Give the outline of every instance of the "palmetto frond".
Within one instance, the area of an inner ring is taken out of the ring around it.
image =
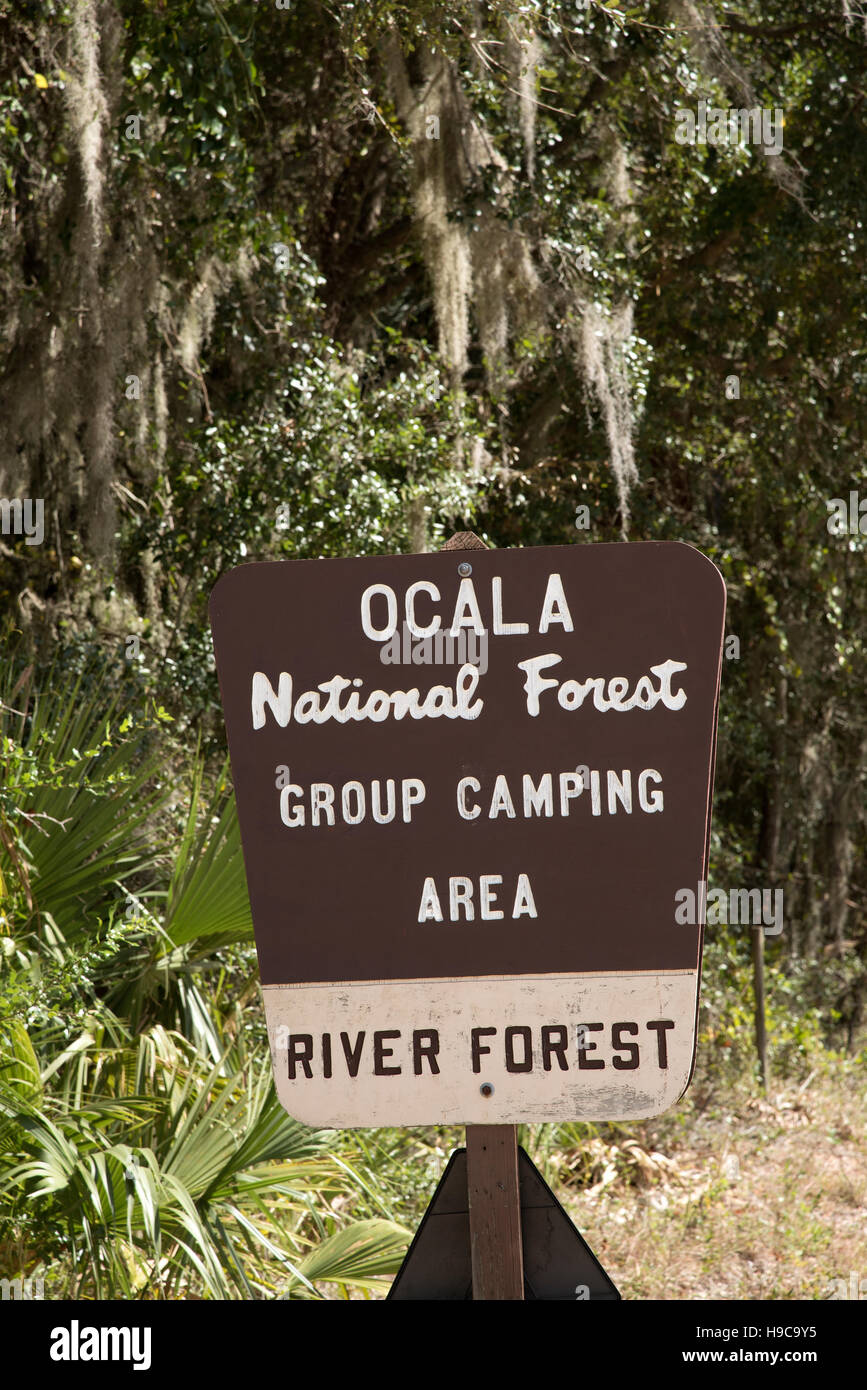
[[[7,1084],[0,1091],[0,1137],[15,1131],[19,1158],[0,1185],[6,1201],[48,1206],[59,1227],[77,1232],[71,1256],[79,1273],[78,1293],[102,1297],[119,1282],[132,1294],[155,1297],[181,1292],[195,1278],[211,1297],[260,1296],[273,1286],[275,1258],[290,1291],[314,1294],[317,1280],[375,1288],[377,1279],[396,1270],[409,1234],[392,1222],[374,1219],[355,1223],[316,1244],[309,1214],[312,1203],[328,1202],[346,1189],[345,1171],[328,1152],[331,1132],[310,1130],[288,1116],[278,1103],[266,1064],[225,1075],[225,1058],[215,1065],[181,1039],[157,1029],[156,1036],[115,1054],[94,1050],[70,1056],[69,1066],[89,1065],[93,1086],[80,1095],[79,1108],[38,1109]],[[151,1094],[127,1094],[128,1087],[150,1076]],[[280,1206],[275,1210],[261,1202],[266,1194]]]

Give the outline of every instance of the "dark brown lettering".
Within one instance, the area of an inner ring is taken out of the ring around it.
[[[646,1023],[647,1028],[657,1033],[658,1061],[660,1069],[667,1069],[668,1065],[666,1032],[675,1026],[673,1021],[667,1020],[658,1020]]]
[[[506,1028],[505,1035],[505,1046],[506,1070],[510,1073],[524,1073],[532,1071],[533,1065],[533,1053],[531,1028],[524,1026],[514,1026]],[[523,1059],[519,1062],[515,1057],[513,1044],[516,1036],[521,1036],[522,1042]]]
[[[341,1032],[340,1037],[350,1077],[357,1077],[360,1066],[362,1051],[366,1033],[362,1030],[357,1036],[355,1048],[351,1048],[348,1033]]]
[[[401,1073],[401,1066],[385,1066],[384,1058],[394,1056],[393,1049],[384,1047],[383,1042],[387,1039],[398,1039],[401,1035],[399,1030],[374,1031],[373,1039],[374,1049],[374,1062],[373,1071],[376,1076],[397,1075]]]
[[[635,1069],[639,1067],[639,1049],[637,1045],[623,1042],[620,1035],[625,1032],[633,1036],[639,1033],[638,1023],[632,1022],[612,1023],[612,1044],[615,1050],[629,1053],[627,1061],[615,1055],[612,1064],[615,1069],[624,1070]]]
[[[432,1074],[439,1074],[440,1069],[436,1059],[440,1049],[439,1031],[435,1029],[422,1029],[413,1031],[413,1069],[415,1075],[420,1075],[422,1071],[422,1059],[426,1059]]]
[[[544,1025],[541,1030],[543,1067],[547,1072],[552,1069],[552,1056],[556,1056],[560,1070],[568,1070],[568,1062],[566,1056],[568,1033],[565,1025]],[[559,1035],[555,1042],[554,1038],[555,1034]]]
[[[291,1035],[287,1046],[288,1076],[291,1080],[296,1079],[296,1065],[299,1061],[306,1077],[311,1078],[313,1074],[311,1063],[313,1052],[313,1042],[312,1035],[306,1034]]]
[[[493,1036],[498,1030],[494,1027],[476,1027],[471,1030],[471,1041],[472,1071],[477,1074],[481,1071],[481,1057],[490,1053],[491,1048],[479,1042],[482,1036]]]
[[[602,1059],[590,1059],[587,1054],[591,1051],[596,1050],[596,1044],[583,1037],[583,1033],[589,1032],[602,1031],[604,1025],[600,1022],[595,1023],[577,1025],[579,1038],[578,1049],[579,1069],[602,1069],[606,1066]]]

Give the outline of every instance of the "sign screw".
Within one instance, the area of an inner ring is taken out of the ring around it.
[[[472,574],[472,567],[470,563],[465,561],[460,563],[458,566],[458,572],[462,577],[466,577]]]
[[[480,1087],[480,1092],[484,1097],[488,1098],[494,1094],[494,1086],[490,1083],[483,1083]]]

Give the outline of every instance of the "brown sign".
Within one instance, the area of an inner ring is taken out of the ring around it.
[[[689,1080],[694,1048],[701,927],[677,923],[675,893],[705,880],[725,601],[722,576],[700,552],[679,543],[640,543],[249,564],[224,575],[212,592],[210,609],[278,1091],[290,1112],[307,1121],[337,1125],[604,1118],[657,1113],[678,1098]]]

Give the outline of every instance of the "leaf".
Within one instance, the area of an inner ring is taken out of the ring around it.
[[[42,1097],[42,1084],[37,1058],[27,1030],[21,1020],[7,1019],[0,1028],[0,1073],[7,1087],[28,1101],[39,1102]]]
[[[49,85],[48,81],[44,75],[40,73],[34,73],[34,82],[37,88],[42,89],[47,89]]]
[[[202,827],[197,829],[201,769],[196,774],[187,824],[179,845],[163,923],[167,938],[176,946],[201,942],[209,952],[218,944],[251,939],[252,924],[235,799],[220,792],[226,770],[225,766],[217,783],[218,789],[207,808]]]
[[[360,1221],[334,1234],[322,1242],[301,1261],[299,1269],[310,1281],[323,1280],[341,1283],[367,1284],[372,1279],[396,1272],[402,1262],[411,1233],[392,1222],[378,1219]]]
[[[3,728],[12,734],[8,752],[21,755],[0,786],[8,807],[4,820],[15,837],[12,851],[26,859],[33,900],[42,918],[53,917],[70,947],[92,932],[95,919],[123,879],[147,868],[156,856],[157,848],[147,844],[146,824],[169,793],[147,727],[135,728],[126,739],[113,744],[103,736],[124,698],[123,691],[111,685],[111,673],[89,671],[77,676],[50,671],[30,702],[29,728],[7,713],[14,701],[4,699]]]

